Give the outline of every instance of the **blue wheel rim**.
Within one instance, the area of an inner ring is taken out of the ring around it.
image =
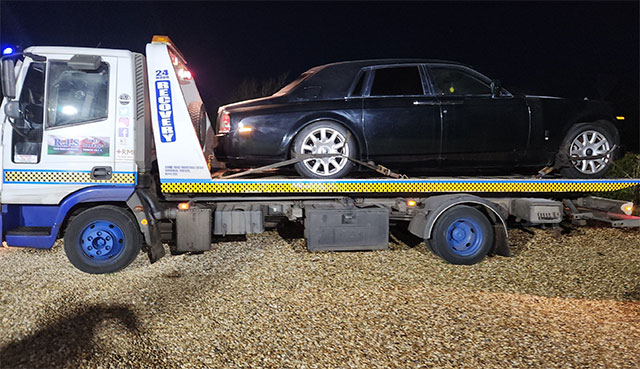
[[[483,244],[484,236],[481,226],[477,220],[470,218],[457,218],[448,228],[446,238],[447,245],[454,254],[461,256],[469,256],[474,254],[480,250]]]
[[[107,262],[118,256],[123,251],[126,240],[123,232],[118,225],[112,222],[103,220],[99,220],[90,223],[82,230],[79,242],[83,252],[91,261],[101,263]]]

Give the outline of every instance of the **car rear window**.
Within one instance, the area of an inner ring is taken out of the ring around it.
[[[406,66],[404,67],[393,67],[376,69],[375,72],[373,84],[371,89],[370,96],[387,96],[410,95],[423,95],[424,93],[419,70],[417,66]]]

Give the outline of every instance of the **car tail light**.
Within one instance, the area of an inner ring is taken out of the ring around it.
[[[229,113],[224,112],[222,116],[219,127],[219,133],[226,133],[230,132],[230,128],[231,124],[230,117]]]
[[[183,68],[179,68],[177,72],[178,76],[181,80],[192,80],[193,78],[191,72],[188,70]]]

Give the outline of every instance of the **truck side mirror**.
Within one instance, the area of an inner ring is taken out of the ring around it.
[[[1,71],[2,85],[2,90],[3,96],[7,97],[10,100],[16,98],[16,90],[15,65],[14,60],[8,59],[2,59]]]
[[[491,93],[492,97],[499,97],[501,94],[502,89],[501,84],[499,80],[492,80],[491,83]]]
[[[10,118],[14,120],[18,120],[22,118],[22,114],[20,110],[19,103],[18,101],[8,101],[5,105],[5,115],[9,118]],[[4,87],[4,83],[3,81],[3,85]]]

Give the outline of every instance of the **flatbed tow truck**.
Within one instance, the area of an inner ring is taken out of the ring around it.
[[[604,220],[615,226],[640,226],[640,218],[629,215],[632,204],[588,197],[591,192],[615,191],[640,184],[638,178],[582,180],[548,177],[485,177],[407,178],[403,176],[320,180],[286,177],[275,169],[245,179],[227,175],[212,176],[211,148],[213,129],[186,61],[167,36],[157,36],[146,46],[146,56],[124,50],[59,47],[34,47],[2,60],[3,103],[0,112],[2,135],[0,155],[3,172],[0,188],[2,241],[11,246],[51,248],[56,240],[64,237],[64,249],[72,265],[88,273],[111,273],[125,268],[143,249],[152,263],[164,256],[166,242],[172,254],[210,250],[214,237],[259,233],[285,219],[303,222],[308,250],[378,250],[387,248],[390,222],[405,222],[410,232],[424,239],[434,254],[454,264],[474,264],[489,254],[509,255],[507,220],[529,225],[556,225],[568,216],[576,223],[589,219]]]

